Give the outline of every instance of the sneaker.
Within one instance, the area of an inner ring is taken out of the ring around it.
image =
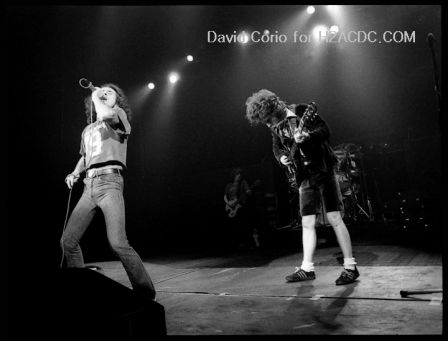
[[[289,282],[296,282],[309,280],[313,280],[317,277],[315,277],[315,272],[313,271],[308,272],[298,268],[297,266],[296,269],[294,273],[285,277],[286,281]]]
[[[356,267],[355,266],[355,270],[345,269],[342,272],[339,278],[335,281],[336,285],[343,285],[355,282],[355,281],[359,276],[360,275]]]

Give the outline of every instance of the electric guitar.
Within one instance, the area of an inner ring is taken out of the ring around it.
[[[282,164],[282,165],[285,169],[285,173],[289,186],[290,190],[291,190],[294,192],[299,193],[299,185],[297,184],[296,173],[295,169],[291,166],[287,166]]]
[[[228,217],[232,218],[235,217],[238,211],[242,206],[241,204],[237,202],[239,200],[235,199],[228,201],[225,195],[224,197],[224,200],[226,204],[225,206],[225,210],[228,216]]]
[[[243,206],[239,201],[238,197],[231,200],[228,200],[226,195],[224,195],[225,208],[226,214],[227,212],[228,217],[233,218],[235,217],[239,209],[241,209]],[[255,187],[255,183],[248,187],[249,188],[246,190],[246,194],[248,197],[252,196],[252,191]]]
[[[289,165],[283,165],[286,170],[286,176],[291,189],[295,192],[299,191],[300,181],[297,181],[302,179],[299,169],[301,170],[309,163],[306,156],[300,148],[300,144],[295,142],[294,137],[293,139],[293,143],[288,150],[289,153],[288,158],[292,163]],[[311,102],[303,114],[299,122],[298,126],[293,132],[293,136],[297,134],[301,134],[303,132],[305,124],[309,121],[313,122],[317,115],[317,107],[315,103]],[[295,156],[296,152],[300,152],[300,156],[299,161],[301,163],[301,167],[299,168]]]

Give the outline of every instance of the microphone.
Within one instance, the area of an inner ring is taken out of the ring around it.
[[[91,81],[90,81],[85,78],[81,78],[79,81],[79,85],[83,88],[88,89],[90,89],[92,92],[96,90],[94,86],[93,86]]]

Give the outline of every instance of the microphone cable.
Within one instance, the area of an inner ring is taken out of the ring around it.
[[[60,264],[60,268],[64,267],[63,266],[64,256],[65,251],[64,248],[64,244],[62,238],[66,229],[68,216],[70,205],[72,191],[73,187],[71,188],[70,188],[67,206],[64,224],[61,237],[60,239],[60,243],[62,251],[62,254]]]
[[[63,266],[65,250],[64,249],[63,236],[66,229],[68,217],[70,206],[72,192],[74,184],[73,184],[72,188],[70,188],[69,194],[66,211],[65,219],[60,240],[60,244],[62,253],[60,263],[60,268],[64,267]],[[93,101],[91,98],[90,115],[90,121],[92,125],[93,115]],[[90,132],[91,147],[91,151],[92,153],[93,145],[92,132]],[[86,168],[86,159],[84,159],[84,164]]]

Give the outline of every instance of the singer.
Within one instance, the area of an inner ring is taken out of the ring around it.
[[[71,215],[61,239],[61,245],[64,251],[67,267],[84,267],[83,255],[79,244],[82,236],[95,215],[98,206],[104,214],[108,240],[112,249],[122,262],[134,290],[145,298],[154,300],[156,295],[154,285],[139,256],[133,248],[129,245],[125,230],[125,207],[123,195],[123,174],[126,168],[126,161],[127,141],[131,131],[130,121],[131,111],[126,97],[121,89],[117,85],[111,84],[105,84],[100,88],[91,86],[92,94],[85,99],[85,111],[88,125],[82,132],[81,139],[80,158],[74,170],[64,179],[70,190],[80,177],[81,173],[85,172],[83,193]]]
[[[351,238],[341,215],[342,205],[341,195],[334,168],[337,162],[336,156],[329,144],[329,129],[326,123],[317,113],[317,108],[314,103],[310,104],[287,105],[274,93],[263,88],[246,100],[246,118],[252,125],[259,124],[265,124],[271,131],[273,142],[273,152],[278,162],[295,176],[296,182],[299,186],[299,208],[302,219],[302,229],[303,259],[300,267],[296,267],[295,271],[286,277],[286,282],[295,282],[316,279],[313,258],[316,245],[316,216],[322,203],[326,209],[326,217],[333,228],[344,257],[343,271],[335,283],[341,285],[352,283],[360,276],[352,252]]]

